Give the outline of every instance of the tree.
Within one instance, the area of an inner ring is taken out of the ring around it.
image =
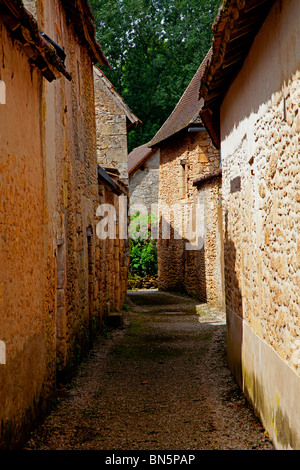
[[[143,123],[129,134],[128,143],[129,151],[151,139],[171,113],[205,56],[211,44],[212,32],[212,24],[221,0],[89,0],[94,14],[98,40],[111,65],[111,69],[104,67],[103,70],[128,105]]]

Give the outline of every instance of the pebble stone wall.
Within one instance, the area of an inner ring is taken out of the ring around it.
[[[194,214],[192,232],[198,230],[196,227],[195,208],[198,196],[196,187],[193,186],[193,181],[200,176],[207,175],[219,168],[219,154],[213,146],[206,131],[190,132],[184,131],[162,143],[160,147],[160,168],[159,191],[159,201],[169,207],[179,203],[180,211],[180,218],[183,224],[185,210],[190,210]],[[170,239],[163,239],[161,234],[158,245],[159,288],[165,290],[180,290],[204,301],[211,296],[207,294],[210,287],[205,276],[206,256],[205,249],[186,250],[186,243],[189,242],[184,233],[181,239],[176,239],[176,224],[172,212],[170,216],[171,234]],[[185,163],[186,190],[183,198],[181,187],[182,179],[181,168],[183,160]],[[159,223],[163,224],[163,217]]]
[[[255,40],[242,68],[229,90],[221,106],[222,189],[224,226],[224,260],[228,350],[228,361],[231,369],[265,425],[277,449],[300,449],[300,411],[298,403],[300,388],[300,176],[299,168],[300,118],[299,22],[300,6],[298,1],[283,1],[275,3]]]

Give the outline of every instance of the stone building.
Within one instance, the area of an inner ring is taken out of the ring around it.
[[[34,0],[22,2],[18,0],[3,0],[0,5],[1,64],[0,75],[0,167],[1,194],[0,207],[0,313],[1,317],[0,336],[1,345],[0,374],[0,448],[9,449],[20,445],[37,419],[46,410],[57,380],[67,377],[81,355],[91,344],[95,329],[102,323],[98,241],[96,235],[96,211],[100,201],[97,166],[93,64],[108,62],[96,40],[92,14],[87,1]]]
[[[193,181],[193,185],[197,190],[196,199],[200,212],[198,227],[200,233],[203,241],[202,255],[200,258],[200,265],[196,268],[201,270],[198,276],[200,299],[222,310],[225,310],[224,276],[223,247],[223,219],[221,195],[222,193],[222,168],[216,170],[198,177]]]
[[[159,168],[160,160],[159,149],[150,149],[146,143],[132,150],[128,156],[129,191],[130,205],[132,206],[140,204],[144,205],[149,215],[155,210],[155,207],[158,203],[159,179]]]
[[[94,81],[96,124],[96,141],[100,205],[110,205],[113,211],[115,230],[111,238],[108,230],[104,237],[102,233],[98,238],[97,257],[99,264],[100,273],[101,309],[102,315],[108,314],[118,317],[113,313],[120,311],[124,303],[126,295],[130,254],[130,247],[128,235],[128,216],[129,202],[128,179],[128,157],[127,136],[128,132],[137,126],[140,122],[114,88],[112,84],[98,67],[94,66]],[[100,211],[101,216],[107,217],[106,212]]]
[[[211,240],[219,235],[211,231],[220,228],[219,224],[210,226],[210,235],[204,227],[204,215],[207,211],[203,205],[205,202],[193,181],[203,176],[208,176],[219,171],[219,153],[213,145],[210,138],[199,117],[203,102],[198,98],[200,82],[207,57],[198,69],[174,110],[149,144],[152,149],[160,149],[159,191],[159,211],[160,232],[158,242],[158,280],[160,289],[172,291],[183,291],[205,302],[222,303],[221,294],[216,298],[216,292],[215,288],[217,284],[214,279],[215,274],[221,270],[220,251],[214,258],[209,259]],[[211,194],[211,203],[217,207],[219,203],[219,184],[217,175],[210,183],[215,189]],[[217,277],[222,280],[221,272]]]
[[[98,268],[100,283],[99,287],[100,291],[100,310],[101,318],[107,317],[107,321],[120,324],[122,320],[120,312],[124,304],[126,298],[130,255],[130,247],[129,238],[127,237],[129,221],[128,214],[128,186],[116,174],[106,171],[99,164],[98,169],[98,175],[100,203],[96,215],[101,216],[100,220],[105,220],[107,216],[106,210],[99,210],[109,205],[113,213],[110,221],[113,234],[106,224],[101,233],[96,229],[98,237],[96,252],[96,257]]]
[[[127,136],[128,132],[136,127],[141,122],[134,114],[114,88],[112,84],[98,67],[94,66],[94,82],[95,96],[96,118],[97,146],[97,159],[99,164],[103,167],[118,170],[120,178],[123,182],[128,184],[128,157]]]
[[[211,57],[204,72],[200,93],[204,100],[202,119],[222,157],[222,192],[224,219],[224,258],[228,348],[229,365],[241,387],[255,408],[277,449],[300,449],[300,301],[300,173],[299,169],[300,119],[299,113],[300,97],[300,4],[298,0],[234,1],[228,0],[223,3],[214,24],[214,37]]]

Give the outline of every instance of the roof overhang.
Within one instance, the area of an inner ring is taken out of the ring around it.
[[[276,0],[224,0],[213,25],[213,41],[211,49],[211,55],[204,70],[200,86],[200,97],[204,99],[204,105],[200,113],[201,118],[211,137],[216,148],[220,149],[220,124],[219,119],[220,107],[225,96],[229,88],[242,66],[244,61],[248,54],[255,37],[257,34],[270,10]]]
[[[84,45],[88,50],[93,63],[98,63],[101,65],[106,65],[110,67],[108,60],[104,54],[102,49],[96,38],[96,30],[94,22],[94,16],[87,0],[63,0],[62,4],[66,12],[67,19],[68,23],[72,25],[82,45]]]
[[[118,195],[120,195],[125,192],[124,191],[112,178],[107,172],[106,170],[99,165],[98,166],[98,184],[102,184],[108,190],[113,192]]]
[[[129,176],[130,176],[145,164],[148,159],[152,154],[154,151],[154,149],[150,148],[148,152],[131,168],[130,168],[128,172]]]
[[[220,167],[220,169],[197,178],[194,180],[193,181],[193,186],[198,188],[205,183],[210,181],[215,178],[221,178],[222,176],[222,170]]]
[[[39,30],[35,19],[24,6],[23,3],[17,0],[2,0],[0,4],[0,15],[2,20],[10,32],[11,36],[21,44],[29,58],[32,65],[40,69],[43,76],[50,82],[63,75],[69,80],[72,79],[71,75],[66,69],[63,61],[59,55],[57,49],[46,38]]]

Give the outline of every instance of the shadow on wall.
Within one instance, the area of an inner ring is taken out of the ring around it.
[[[187,250],[184,251],[185,284],[186,293],[200,300],[201,302],[206,303],[207,301],[206,269],[205,262],[205,250],[204,245],[201,249]],[[188,244],[188,240],[185,239],[183,243]]]
[[[190,241],[182,237],[179,231],[175,229],[172,223],[160,216],[160,221],[159,225],[160,229],[159,237],[157,245],[158,251],[158,286],[159,290],[164,291],[174,292],[187,294],[205,303],[207,299],[206,290],[205,255],[204,246],[200,249],[191,250],[186,248]],[[162,227],[164,227],[164,238],[162,232]]]
[[[225,214],[225,228],[224,251],[224,266],[225,288],[226,317],[227,329],[227,351],[228,365],[241,389],[243,389],[242,356],[243,326],[243,309],[242,296],[236,271],[237,267],[237,254],[234,242],[230,239],[228,229],[228,211]]]

